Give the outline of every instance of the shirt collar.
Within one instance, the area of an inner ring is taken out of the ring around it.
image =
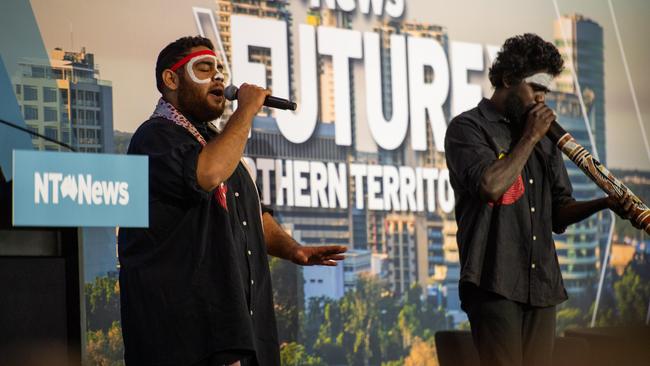
[[[495,122],[504,121],[508,122],[508,119],[498,112],[492,101],[484,97],[478,105],[479,110],[483,117],[485,117],[488,121]]]

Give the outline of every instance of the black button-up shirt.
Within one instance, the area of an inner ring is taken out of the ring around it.
[[[132,138],[128,153],[149,156],[149,208],[150,220],[148,229],[121,229],[119,236],[120,279],[122,322],[126,365],[188,365],[210,357],[221,362],[231,362],[249,355],[256,357],[260,365],[280,365],[279,350],[268,261],[262,230],[261,209],[258,192],[245,166],[241,162],[225,183],[225,197],[217,190],[206,192],[198,186],[196,178],[197,159],[202,147],[188,131],[165,118],[155,118],[142,123]],[[216,135],[205,126],[197,124],[197,128],[207,141]]]
[[[551,231],[561,233],[566,229],[556,223],[554,212],[560,207],[572,201],[572,189],[560,150],[546,137],[537,143],[519,177],[497,202],[487,202],[481,199],[479,192],[481,178],[488,167],[495,161],[507,155],[516,143],[509,121],[497,112],[491,101],[483,99],[476,108],[463,113],[452,120],[446,133],[445,144],[446,158],[456,199],[455,215],[458,226],[457,239],[460,255],[461,274],[460,283],[468,282],[512,300],[541,307],[555,305],[567,299]]]

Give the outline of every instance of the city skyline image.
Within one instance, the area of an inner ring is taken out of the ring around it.
[[[201,1],[188,5],[176,2],[163,2],[151,7],[145,2],[127,5],[123,13],[109,4],[100,4],[96,12],[84,12],[85,6],[75,1],[67,1],[55,9],[44,10],[46,2],[31,1],[47,50],[59,47],[76,52],[83,46],[93,49],[103,78],[112,81],[114,88],[122,88],[121,93],[116,93],[114,104],[115,129],[131,133],[148,115],[158,96],[154,83],[153,66],[157,52],[167,43],[183,35],[198,33],[192,7],[211,9],[217,14],[219,10],[218,1]],[[650,164],[640,129],[631,94],[626,78],[612,20],[605,0],[587,4],[571,1],[559,2],[560,14],[581,14],[603,27],[604,53],[605,111],[612,123],[607,124],[606,132],[613,160],[608,162],[610,167],[647,170]],[[467,22],[462,21],[464,14],[462,3],[442,7],[436,3],[420,2],[406,2],[403,18],[406,22],[425,23],[445,28],[450,41],[475,42],[487,47],[498,47],[509,36],[532,31],[552,42],[557,36],[553,25],[556,19],[553,4],[537,3],[497,26],[487,27],[489,31],[479,32]],[[641,1],[628,3],[615,14],[626,22],[619,21],[620,32],[633,80],[638,80],[634,85],[642,120],[647,124],[650,118],[644,106],[650,105],[648,83],[641,81],[648,76],[642,72],[643,63],[650,57],[645,47],[640,47],[645,25],[639,17],[649,5]],[[352,60],[354,83],[358,101],[354,108],[359,120],[360,150],[374,150],[365,119],[365,93],[363,60]],[[308,14],[310,10],[308,1],[292,1],[282,5],[290,16],[289,33],[297,34],[299,24],[309,24]],[[364,15],[357,10],[345,14],[349,28],[361,31],[372,31],[387,15],[381,18]],[[492,93],[486,75],[490,62],[485,50],[483,72],[469,72],[469,82],[481,86],[483,95],[488,96]],[[119,28],[114,30],[115,39],[120,38],[119,47],[115,47],[114,39],[103,34],[81,31],[95,27],[108,26],[121,16],[124,20]],[[473,4],[474,7],[489,7],[488,13],[515,11],[522,10],[518,2],[490,6]],[[141,34],[147,26],[160,27],[151,41],[142,43],[133,34]],[[299,72],[298,46],[292,48],[293,62],[297,65],[292,72],[296,78]],[[162,25],[159,19],[164,19],[167,13],[173,13],[175,21]],[[297,82],[291,89],[297,95],[301,95],[300,86]],[[628,149],[614,149],[610,147],[627,145]],[[332,118],[318,118],[322,123]]]
[[[496,92],[487,75],[506,39],[532,32],[556,47],[565,67],[548,85],[523,77],[521,86],[545,95],[544,103],[555,112],[556,122],[645,203],[650,203],[650,82],[647,70],[650,2],[640,0],[444,1],[410,0],[218,0],[66,1],[23,0],[20,8],[36,25],[15,43],[8,34],[0,36],[3,45],[17,44],[0,59],[15,99],[18,120],[25,129],[68,144],[85,156],[108,154],[124,159],[135,131],[152,116],[161,95],[156,86],[155,63],[161,49],[180,37],[201,35],[211,40],[228,84],[256,83],[299,105],[295,111],[261,107],[255,116],[240,158],[258,193],[261,227],[268,208],[283,231],[304,247],[346,246],[345,258],[335,266],[296,265],[300,261],[253,249],[267,263],[282,364],[318,366],[445,366],[437,334],[471,331],[463,284],[480,261],[477,288],[498,293],[488,276],[512,277],[506,285],[521,290],[532,304],[532,288],[539,284],[539,296],[554,297],[557,340],[590,328],[647,327],[650,321],[650,235],[615,214],[597,180],[554,147],[550,134],[533,141],[515,184],[489,197],[483,173],[502,162],[511,163],[521,147],[505,100],[486,101]],[[90,364],[123,365],[121,302],[125,243],[132,229],[79,227],[84,361]],[[239,203],[252,198],[231,182],[238,170],[209,188],[200,187],[210,205],[218,198],[228,215],[241,214],[243,258],[252,272],[247,232],[259,226]],[[470,110],[505,131],[499,140],[488,127],[459,136],[454,117]],[[560,212],[575,203],[593,201],[593,214],[567,227],[555,226]],[[68,150],[53,142],[30,135],[19,148],[63,153]],[[189,118],[198,131],[197,159],[218,136]],[[499,248],[509,248],[508,273],[496,264]],[[546,65],[560,62],[554,49],[544,43],[543,48]],[[475,166],[458,168],[459,148]],[[222,120],[232,117],[237,102],[227,101]],[[157,183],[151,172],[158,158],[149,156],[149,188]],[[246,277],[247,296],[263,286]],[[199,185],[198,162],[188,184]],[[477,181],[478,192],[464,185],[462,179]],[[169,211],[183,216],[185,207],[169,205]],[[579,347],[569,343],[561,351],[578,353]],[[214,280],[205,269],[199,273],[207,284]],[[480,104],[499,117],[490,121]],[[479,255],[468,250],[467,244],[481,246]],[[510,204],[502,200],[507,194],[518,195]],[[468,220],[467,206],[479,213]],[[6,167],[11,158],[6,153],[0,161]],[[160,224],[154,212],[148,225]],[[521,264],[510,257],[527,256]],[[181,284],[173,271],[168,278]],[[168,248],[170,240],[157,238]],[[172,238],[182,231],[169,230]],[[598,349],[589,358],[598,360]]]

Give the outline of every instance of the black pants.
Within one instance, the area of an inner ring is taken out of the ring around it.
[[[479,355],[481,366],[551,366],[555,335],[556,311],[555,306],[540,308],[512,301],[493,293],[483,290],[472,284],[463,283],[460,290],[462,306],[469,318],[473,340]]]

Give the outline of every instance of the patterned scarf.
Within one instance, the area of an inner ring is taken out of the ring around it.
[[[195,139],[204,147],[207,143],[205,138],[201,135],[193,124],[179,111],[171,104],[162,98],[160,98],[154,111],[150,118],[161,118],[166,119],[182,127],[195,137]],[[227,185],[223,181],[217,189],[214,194],[220,205],[228,212],[226,196],[228,189]]]

